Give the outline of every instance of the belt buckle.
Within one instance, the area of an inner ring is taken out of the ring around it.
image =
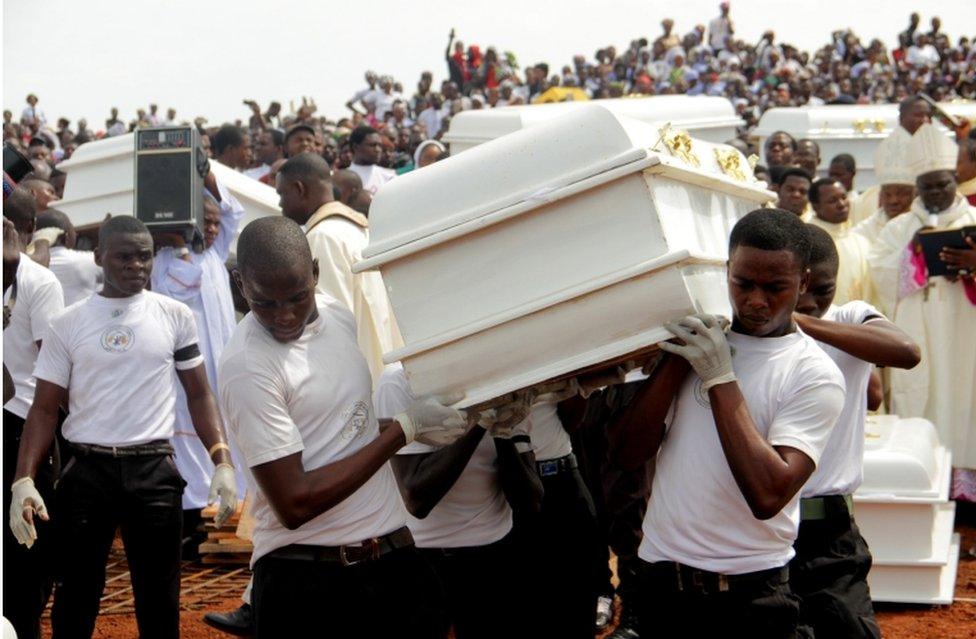
[[[550,476],[558,474],[559,470],[559,465],[558,460],[547,460],[539,462],[539,474],[542,476]]]
[[[380,554],[380,544],[378,538],[371,538],[359,544],[359,548],[364,550],[368,548],[369,553],[357,559],[350,560],[347,555],[347,549],[351,546],[345,545],[339,547],[339,554],[340,564],[345,567],[349,567],[368,560],[375,560],[379,558]]]

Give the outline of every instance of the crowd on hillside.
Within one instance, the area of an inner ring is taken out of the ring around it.
[[[254,100],[243,100],[251,115],[233,124],[248,134],[253,150],[246,167],[262,175],[272,156],[259,157],[262,132],[278,140],[297,123],[310,126],[316,148],[334,168],[346,168],[352,161],[347,137],[358,124],[367,124],[380,131],[383,150],[379,164],[402,172],[417,164],[416,150],[425,139],[440,140],[449,127],[452,115],[464,110],[567,100],[670,94],[727,96],[745,123],[744,135],[755,125],[764,109],[779,106],[899,102],[909,95],[925,92],[937,101],[976,97],[976,41],[963,35],[953,42],[936,16],[925,29],[917,12],[911,15],[907,28],[898,35],[898,47],[890,51],[878,38],[866,43],[850,29],[834,31],[824,46],[810,53],[778,39],[772,30],[764,32],[758,43],[738,39],[728,2],[721,3],[719,16],[681,35],[672,19],[663,19],[659,35],[634,39],[625,47],[601,46],[590,59],[581,53],[559,68],[544,62],[522,65],[515,53],[457,40],[452,29],[445,50],[446,74],[438,86],[432,71],[423,71],[412,93],[397,79],[367,70],[364,86],[349,98],[347,114],[322,114],[310,97],[290,102],[288,110],[277,100],[263,108]],[[23,146],[30,156],[52,165],[70,156],[78,145],[93,139],[121,134],[140,126],[186,124],[173,107],[163,113],[156,103],[137,110],[135,116],[125,120],[114,106],[103,126],[90,127],[84,118],[74,124],[65,116],[49,122],[35,95],[30,95],[18,119],[11,110],[4,111],[4,140]],[[211,141],[220,128],[198,116],[194,122]]]

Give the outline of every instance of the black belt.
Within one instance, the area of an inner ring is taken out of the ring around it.
[[[394,550],[406,547],[413,546],[414,542],[412,535],[407,527],[403,527],[386,535],[368,539],[356,544],[349,544],[341,546],[322,546],[294,544],[276,549],[265,555],[272,558],[303,561],[339,563],[343,566],[350,566],[365,561],[377,560],[382,556]]]
[[[539,477],[553,476],[564,472],[568,472],[578,468],[577,461],[574,454],[571,453],[565,456],[549,460],[535,462]]]
[[[79,455],[98,455],[114,457],[131,457],[161,455],[171,455],[175,453],[171,444],[165,440],[156,440],[147,443],[128,446],[104,446],[92,444],[84,444],[69,442],[72,449]]]
[[[734,575],[728,575],[699,569],[675,562],[655,562],[647,564],[647,569],[651,575],[673,587],[677,591],[683,591],[701,594],[712,594],[737,590],[764,582],[774,577],[778,577],[783,582],[788,581],[789,575],[788,566]]]
[[[802,498],[800,502],[801,521],[813,521],[829,519],[838,516],[845,518],[853,517],[854,505],[851,495],[829,495],[820,497]]]

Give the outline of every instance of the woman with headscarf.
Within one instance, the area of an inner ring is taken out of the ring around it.
[[[414,170],[422,168],[439,160],[446,151],[446,147],[438,140],[429,139],[422,142],[418,145],[414,153],[413,160]]]

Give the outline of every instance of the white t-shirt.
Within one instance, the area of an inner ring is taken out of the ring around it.
[[[825,343],[816,342],[836,364],[844,376],[847,393],[843,410],[831,433],[817,469],[802,489],[802,497],[830,495],[845,495],[853,493],[861,483],[864,445],[864,430],[867,408],[867,390],[874,365]],[[855,300],[840,306],[832,305],[824,315],[823,319],[844,324],[860,325],[870,318],[884,318],[882,314],[870,304]]]
[[[15,385],[15,396],[4,405],[5,409],[25,419],[32,403],[36,384],[33,373],[38,354],[37,341],[45,340],[51,320],[63,310],[64,306],[62,289],[57,279],[49,270],[38,264],[25,254],[21,255],[16,277],[16,295],[11,314],[9,326],[3,332],[3,361]],[[4,303],[8,304],[14,292],[13,284],[4,295]]]
[[[424,519],[418,519],[408,514],[407,524],[413,534],[417,547],[450,548],[488,545],[502,539],[512,529],[512,512],[498,480],[497,455],[493,440],[486,434],[454,484]],[[387,366],[380,378],[375,395],[375,404],[378,417],[392,419],[415,400],[401,364],[397,363]],[[413,441],[399,451],[398,455],[410,455],[434,452],[438,448]]]
[[[364,165],[353,163],[348,168],[360,176],[364,189],[373,195],[384,185],[397,176],[394,170],[376,165]]]
[[[570,436],[565,430],[557,413],[557,402],[540,402],[533,405],[527,418],[521,426],[529,433],[536,461],[546,461],[566,456],[573,452]]]
[[[55,275],[62,286],[65,306],[69,306],[97,292],[100,288],[103,278],[102,268],[94,262],[94,252],[73,250],[60,245],[51,248],[49,269]]]
[[[683,383],[667,420],[669,430],[658,454],[651,496],[643,524],[644,537],[637,554],[647,562],[672,561],[719,573],[740,574],[783,566],[794,556],[793,544],[799,526],[799,491],[778,514],[764,522],[754,517],[734,478],[722,448],[707,395],[697,375],[689,374]],[[840,371],[814,340],[799,331],[778,338],[758,338],[730,332],[728,340],[733,351],[733,367],[750,413],[759,432],[771,445],[797,448],[817,463],[844,402],[844,383]]]
[[[38,358],[34,376],[67,389],[69,394],[69,414],[63,426],[64,436],[69,442],[107,446],[129,446],[173,437],[177,378],[174,371],[194,368],[202,363],[193,314],[186,305],[153,292],[144,291],[131,297],[115,298],[94,295],[69,307],[53,321]]]
[[[219,400],[229,431],[250,468],[300,452],[305,471],[317,469],[355,454],[380,434],[372,403],[370,372],[356,342],[356,324],[350,312],[340,303],[323,295],[315,297],[320,317],[308,325],[300,338],[286,343],[277,342],[250,313],[236,328],[221,357],[218,373]],[[252,564],[270,551],[291,544],[334,546],[355,543],[390,533],[406,524],[406,514],[390,464],[384,464],[370,479],[343,501],[294,530],[285,529],[254,479],[253,471],[248,473],[249,488],[255,498]]]

